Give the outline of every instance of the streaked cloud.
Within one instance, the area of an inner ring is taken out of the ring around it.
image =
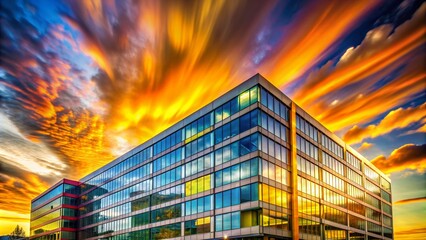
[[[36,143],[31,141],[21,134],[18,129],[4,114],[0,112],[0,122],[2,122],[0,129],[0,141],[3,145],[0,149],[0,157],[9,164],[26,171],[44,175],[52,175],[58,177],[63,175],[63,172],[68,166],[62,161],[46,146],[42,143]],[[22,151],[22,149],[26,149],[26,151]]]
[[[388,174],[401,171],[410,169],[415,170],[419,173],[424,173],[426,169],[426,144],[418,145],[410,144],[406,144],[395,150],[387,157],[381,155],[370,161],[382,171]]]
[[[394,204],[399,204],[397,205],[402,204],[414,203],[421,202],[426,202],[426,197],[419,197],[417,198],[405,199],[394,202]]]
[[[169,3],[154,1],[126,2],[112,2],[98,1],[86,2],[70,1],[72,12],[64,17],[71,26],[82,35],[82,51],[86,54],[100,67],[100,71],[92,79],[98,88],[100,100],[108,107],[103,119],[107,124],[105,132],[108,136],[121,136],[112,138],[111,148],[120,144],[120,149],[127,149],[147,139],[206,104],[247,77],[247,73],[240,73],[241,67],[251,60],[251,50],[256,44],[256,36],[266,22],[266,15],[277,2],[250,3],[243,1],[176,1]]]
[[[77,179],[105,164],[203,106],[258,71],[287,93],[293,94],[302,107],[333,131],[347,132],[353,142],[362,143],[359,150],[371,152],[377,150],[385,156],[389,148],[368,135],[389,135],[400,147],[387,157],[381,156],[373,161],[389,173],[397,171],[424,171],[424,145],[406,144],[401,139],[408,134],[425,132],[425,119],[420,112],[414,114],[415,109],[422,108],[426,78],[424,63],[425,4],[419,1],[405,1],[396,7],[386,1],[311,1],[305,2],[283,1],[153,1],[54,1],[42,6],[37,0],[4,1],[1,8],[0,101],[0,225],[5,226],[6,221],[16,223],[27,218],[30,200],[62,177]],[[400,130],[396,137],[391,130],[398,126]]]
[[[426,117],[426,103],[415,107],[401,108],[391,111],[377,124],[372,124],[365,127],[359,127],[358,125],[354,125],[349,131],[344,134],[343,138],[347,143],[351,144],[358,143],[368,138],[375,138],[379,136],[387,134],[397,129],[401,129],[410,126],[410,125],[424,121]],[[420,130],[416,130],[417,133]]]
[[[417,11],[412,18],[395,29],[390,25],[382,25],[370,31],[359,46],[348,49],[336,64],[330,61],[318,70],[313,72],[297,91],[295,95],[296,101],[305,108],[319,120],[332,130],[340,130],[353,125],[354,122],[361,123],[370,121],[379,114],[395,108],[407,102],[407,100],[423,92],[426,86],[426,75],[423,62],[424,54],[423,46],[425,42],[424,34],[426,28],[423,23],[426,10],[426,4],[423,4]],[[340,101],[332,107],[330,105],[336,98]]]
[[[365,14],[380,2],[374,1],[312,1],[294,17],[294,21],[278,30],[283,32],[283,36],[277,44],[269,57],[265,59],[265,63],[260,67],[260,71],[272,82],[277,86],[285,88],[285,86],[292,82],[302,75],[321,60],[329,51],[354,25]]]

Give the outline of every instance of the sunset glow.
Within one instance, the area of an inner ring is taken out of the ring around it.
[[[64,177],[78,180],[152,137],[210,102],[258,72],[264,76],[310,114],[364,155],[393,180],[393,189],[395,238],[400,239],[426,238],[425,202],[426,190],[426,68],[425,64],[426,4],[421,1],[242,1],[161,1],[151,0],[133,1],[95,0],[87,1],[20,0],[16,1],[1,1],[0,110],[0,235],[9,234],[18,223],[29,233],[30,200]]]

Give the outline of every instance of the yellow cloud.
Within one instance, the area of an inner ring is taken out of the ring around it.
[[[410,126],[410,125],[421,121],[426,118],[426,103],[425,103],[416,107],[403,108],[399,108],[390,112],[376,125],[373,124],[363,128],[356,125],[351,128],[348,132],[344,134],[343,138],[347,143],[352,144],[360,142],[367,138],[375,138],[379,136],[387,134],[397,129],[401,129]]]
[[[372,143],[364,142],[362,144],[358,149],[358,151],[362,152],[363,151],[370,149],[373,145]]]

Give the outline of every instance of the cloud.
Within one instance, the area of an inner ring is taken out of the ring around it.
[[[63,175],[67,165],[62,161],[42,143],[35,143],[29,140],[19,132],[18,128],[0,111],[0,120],[2,124],[0,127],[0,141],[2,144],[0,150],[0,157],[7,163],[24,170],[38,174],[45,175],[52,175],[58,177]],[[21,150],[25,149],[25,151]]]
[[[412,18],[394,29],[391,25],[382,25],[370,31],[360,45],[356,47],[349,48],[337,63],[330,61],[317,71],[313,71],[295,94],[295,101],[302,106],[326,126],[333,131],[344,129],[356,123],[368,122],[379,114],[400,106],[424,91],[426,75],[424,71],[424,47],[425,40],[424,35],[425,27],[423,23],[426,10],[426,4],[423,4],[415,13]],[[332,106],[329,105],[337,98],[339,102]]]
[[[397,149],[394,150],[387,158],[382,155],[375,158],[371,162],[382,171],[387,174],[398,172],[410,169],[415,170],[419,173],[424,173],[426,170],[426,144],[418,145],[410,144],[406,144]]]
[[[370,149],[374,144],[366,142],[363,142],[359,148],[358,147],[358,151],[362,152],[363,151]]]
[[[377,124],[372,124],[365,127],[359,127],[358,125],[354,125],[349,131],[344,134],[343,140],[350,144],[358,143],[367,138],[375,138],[379,136],[387,134],[397,129],[405,128],[409,126],[418,122],[424,121],[426,117],[426,103],[415,107],[401,108],[391,111]]]
[[[91,78],[99,91],[99,97],[106,109],[103,119],[105,123],[105,134],[111,136],[113,152],[137,145],[208,103],[251,75],[245,66],[252,64],[251,60],[259,44],[256,37],[262,31],[270,12],[278,2],[272,1],[263,2],[227,1],[176,1],[169,3],[158,1],[116,2],[94,1],[69,1],[71,12],[62,16],[81,37],[80,46],[82,51],[94,61],[100,72]]]
[[[426,197],[421,197],[417,198],[405,199],[394,202],[394,204],[406,204],[411,203],[424,202],[426,201]]]
[[[363,16],[376,6],[378,2],[372,1],[355,1],[350,2],[346,1],[312,1],[309,5],[305,6],[294,18],[292,22],[287,26],[281,27],[277,30],[283,32],[282,38],[276,45],[270,56],[266,58],[264,63],[260,68],[262,73],[273,83],[277,86],[284,88],[289,84],[301,76],[309,69],[320,61],[333,47],[333,45],[343,38],[359,20]]]
[[[39,166],[44,165],[43,170],[40,174],[62,174],[66,165],[76,169],[72,177],[78,178],[85,174],[94,167],[98,167],[112,158],[107,147],[109,143],[104,134],[105,123],[102,117],[102,108],[98,103],[99,99],[96,92],[96,86],[92,83],[80,64],[84,61],[83,55],[76,52],[77,43],[73,40],[72,36],[63,26],[53,25],[42,18],[35,19],[39,13],[37,7],[33,7],[33,11],[27,12],[24,6],[15,1],[3,4],[7,11],[2,12],[2,53],[0,57],[0,65],[2,72],[0,79],[0,102],[3,118],[8,118],[14,125],[16,134],[12,136],[7,132],[2,132],[0,137],[5,140],[0,151],[0,155],[17,166],[34,171],[40,170]],[[87,161],[87,158],[99,159],[99,162]],[[49,27],[43,30],[38,28],[43,24]],[[73,62],[72,58],[79,58],[78,63]],[[19,144],[25,144],[26,148],[22,148]]]
[[[40,176],[34,173],[15,166],[6,162],[5,159],[0,157],[0,176],[2,176],[2,184],[0,190],[0,204],[2,208],[13,212],[25,214],[29,212],[31,199],[37,196],[61,178],[57,177],[47,176]]]
[[[422,118],[424,119],[421,122],[421,126],[416,129],[410,130],[402,134],[403,135],[408,135],[418,133],[426,133],[426,118]]]
[[[407,235],[424,234],[426,231],[426,227],[422,228],[419,228],[411,229],[403,231],[399,231],[394,234],[396,235]]]
[[[393,63],[398,61],[405,55],[423,44],[424,40],[423,35],[425,28],[422,23],[425,19],[424,15],[426,12],[426,4],[423,4],[417,11],[412,18],[394,30],[392,25],[382,25],[368,32],[362,43],[358,46],[349,48],[341,58],[334,69],[328,73],[326,77],[316,78],[314,74],[303,86],[301,90],[297,92],[296,97],[301,105],[313,99],[316,99],[342,87],[346,85],[361,81],[366,77],[382,70]],[[313,89],[315,90],[308,92],[311,94],[306,94],[306,92]]]

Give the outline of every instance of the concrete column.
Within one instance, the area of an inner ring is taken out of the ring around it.
[[[290,117],[290,139],[291,147],[290,151],[291,155],[290,157],[291,163],[291,182],[292,192],[291,197],[292,227],[292,239],[299,239],[299,235],[298,212],[298,200],[297,177],[297,159],[296,136],[296,105],[293,101],[291,104]]]

